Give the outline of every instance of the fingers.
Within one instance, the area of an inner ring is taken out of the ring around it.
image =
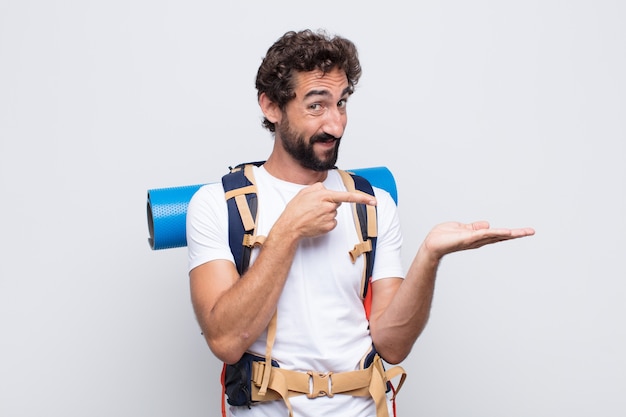
[[[376,199],[372,196],[366,193],[358,191],[351,192],[347,191],[345,192],[328,190],[327,201],[330,201],[338,205],[338,206],[345,202],[350,203],[357,203],[369,205],[377,205]]]
[[[484,235],[493,237],[497,236],[501,237],[510,238],[508,239],[514,238],[535,235],[535,230],[529,227],[521,228],[490,228],[489,222],[485,221],[477,221],[465,226],[474,231],[483,231]]]
[[[535,229],[528,227],[524,228],[520,228],[510,229],[506,228],[494,229],[489,229],[485,230],[485,234],[493,236],[499,236],[504,238],[511,239],[528,236],[531,236],[535,234]]]
[[[358,191],[338,191],[326,189],[323,184],[318,182],[302,190],[303,193],[316,193],[320,192],[323,193],[321,196],[322,201],[327,201],[336,204],[338,208],[343,202],[352,203],[357,203],[369,205],[376,205],[377,203],[375,197],[364,192]]]
[[[510,229],[502,229],[486,229],[475,231],[475,235],[473,240],[469,245],[469,249],[475,249],[487,245],[530,236],[534,234],[534,229],[530,228]]]

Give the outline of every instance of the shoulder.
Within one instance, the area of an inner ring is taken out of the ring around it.
[[[190,199],[187,209],[187,224],[198,222],[204,223],[211,219],[219,219],[220,222],[227,214],[227,208],[224,191],[221,183],[210,183],[200,187]]]
[[[224,190],[222,184],[218,182],[213,182],[202,186],[195,192],[191,199],[189,203],[190,207],[202,206],[208,204],[212,204],[213,202],[224,201]]]
[[[393,198],[390,193],[386,190],[382,188],[377,187],[373,187],[374,193],[376,198],[378,202],[378,206],[387,208],[392,210],[396,210],[396,204]]]

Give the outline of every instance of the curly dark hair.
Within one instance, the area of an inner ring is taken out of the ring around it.
[[[331,36],[321,30],[314,32],[308,29],[299,32],[293,31],[287,32],[270,47],[258,70],[256,79],[257,97],[265,93],[270,100],[278,104],[280,109],[284,109],[287,103],[295,97],[294,86],[292,82],[294,72],[320,70],[325,73],[337,68],[345,71],[351,90],[357,84],[361,74],[361,69],[356,46],[349,40],[339,36]],[[275,131],[274,124],[264,117],[263,126],[271,132]]]

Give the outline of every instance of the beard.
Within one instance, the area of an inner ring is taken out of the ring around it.
[[[334,168],[338,158],[338,152],[341,139],[325,133],[312,136],[308,142],[303,136],[292,130],[287,119],[284,119],[284,122],[276,128],[284,150],[298,162],[302,167],[319,172],[329,170]],[[320,156],[316,155],[314,148],[315,143],[320,142],[326,142],[335,140],[335,146],[331,149],[326,151]]]

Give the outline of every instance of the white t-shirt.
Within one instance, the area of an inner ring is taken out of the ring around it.
[[[351,205],[346,202],[339,207],[337,216],[338,226],[326,235],[301,240],[278,304],[276,337],[271,356],[282,368],[302,371],[337,372],[355,370],[372,343],[360,296],[363,262],[360,258],[353,264],[348,253],[358,241]],[[233,260],[228,241],[228,211],[221,182],[206,185],[200,188],[190,201],[187,213],[187,240],[189,259],[189,270],[215,259]],[[375,187],[378,215],[378,234],[375,263],[372,276],[373,280],[392,277],[404,277],[400,253],[402,240],[396,206],[388,192]],[[257,234],[266,236],[286,205],[304,186],[283,181],[273,177],[262,167],[255,167],[254,172],[258,193],[258,223]],[[336,395],[332,398],[322,397],[311,400],[304,396],[291,397],[291,401],[294,411],[294,417],[345,416],[348,409],[351,416],[375,417],[376,413],[371,398]],[[231,407],[231,416],[287,416],[287,411],[282,401],[271,401],[247,407]],[[346,191],[339,173],[332,170],[323,184],[329,189]],[[264,357],[266,343],[264,333],[248,350]],[[252,264],[258,253],[256,248],[251,257]]]

